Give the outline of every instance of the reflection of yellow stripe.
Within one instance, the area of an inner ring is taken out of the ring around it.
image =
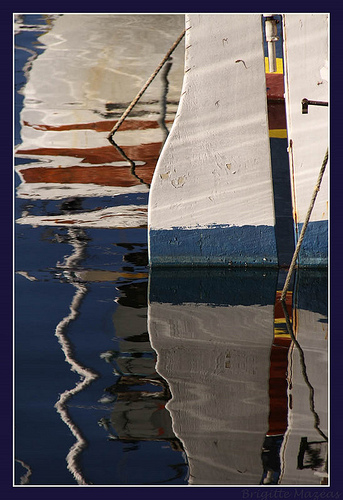
[[[290,334],[288,333],[285,318],[275,318],[274,321],[274,337],[281,338],[290,338]]]
[[[291,337],[289,333],[287,332],[283,332],[275,331],[274,329],[274,338],[281,339],[281,338],[284,339],[291,339]]]
[[[269,131],[269,137],[274,138],[287,138],[287,130],[285,129],[272,129],[270,130]]]
[[[276,58],[277,70],[274,74],[276,73],[283,74],[283,62],[282,58]],[[268,73],[269,73],[269,62],[268,57],[265,57],[265,72]]]

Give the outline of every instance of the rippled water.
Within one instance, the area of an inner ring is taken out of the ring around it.
[[[319,485],[327,482],[327,341],[327,274],[323,271],[298,271],[288,298],[289,324],[277,300],[285,275],[274,270],[149,270],[147,266],[147,201],[151,179],[167,130],[175,117],[183,76],[183,44],[174,52],[166,89],[164,77],[158,76],[114,137],[124,155],[109,143],[106,136],[185,26],[183,15],[64,15],[16,15],[15,24],[16,102],[16,167],[16,235],[15,424],[15,485],[155,485],[220,484],[226,485],[291,484]]]

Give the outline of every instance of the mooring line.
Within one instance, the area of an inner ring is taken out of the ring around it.
[[[316,198],[320,188],[321,183],[325,170],[328,160],[328,148],[327,148],[322,164],[317,181],[316,185],[313,192],[312,197],[307,214],[296,246],[290,266],[285,282],[280,299],[282,302],[285,298],[287,291],[296,262],[305,234],[309,221],[314,205]]]
[[[108,136],[108,140],[113,144],[112,140],[111,140],[114,134],[118,129],[141,97],[154,79],[157,75],[160,70],[181,41],[185,34],[186,30],[184,30],[179,36],[172,46],[170,48],[166,54],[163,59],[149,78],[124,112],[116,124],[112,129]]]
[[[71,227],[68,231],[70,238],[69,242],[73,247],[73,251],[71,255],[65,259],[64,264],[58,264],[58,267],[64,269],[64,274],[70,283],[76,288],[76,292],[69,307],[69,314],[64,317],[57,325],[55,329],[55,334],[60,345],[66,361],[70,366],[70,370],[79,375],[79,380],[72,389],[66,389],[63,393],[59,395],[58,399],[54,406],[63,421],[67,426],[76,440],[69,450],[66,457],[67,467],[79,485],[86,485],[93,484],[86,479],[82,470],[82,465],[80,459],[81,454],[88,445],[88,441],[84,436],[80,428],[73,420],[68,410],[68,406],[69,400],[82,391],[98,378],[99,374],[76,359],[72,343],[67,334],[67,329],[72,322],[78,317],[81,304],[85,297],[88,291],[86,285],[74,281],[72,274],[72,270],[77,270],[80,261],[85,257],[85,253],[87,242],[80,240],[80,236],[84,237],[84,232]]]
[[[166,125],[167,103],[167,96],[169,87],[168,74],[172,66],[172,57],[170,57],[167,63],[164,68],[164,70],[161,75],[162,83],[163,81],[163,86],[161,98],[161,113],[158,122],[161,128],[164,133],[164,138],[163,145],[169,135],[169,131]]]
[[[146,182],[140,177],[137,174],[135,168],[136,170],[136,165],[134,161],[130,159],[119,145],[114,141],[112,135],[111,137],[109,136],[108,138],[111,143],[117,150],[121,155],[130,165],[131,166],[130,173],[140,181],[138,182],[145,184],[150,188],[150,184]]]
[[[313,415],[314,419],[314,427],[326,442],[328,441],[328,438],[324,432],[319,427],[320,423],[320,419],[318,414],[315,410],[314,395],[314,389],[310,382],[307,374],[307,370],[305,362],[305,358],[303,350],[296,338],[294,334],[285,302],[282,298],[281,303],[285,317],[287,329],[290,336],[294,344],[297,348],[299,352],[301,369],[303,374],[304,380],[309,389],[309,399],[310,409]]]

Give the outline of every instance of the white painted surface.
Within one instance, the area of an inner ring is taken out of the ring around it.
[[[302,107],[301,102],[303,98],[319,101],[328,101],[328,14],[284,14],[285,91],[288,128],[288,138],[292,143],[290,154],[291,175],[295,210],[298,222],[304,222],[305,218],[328,144],[328,107],[309,105],[308,114],[302,114]],[[328,219],[328,168],[327,166],[311,217],[310,221],[320,221]]]
[[[212,224],[245,225],[265,225],[274,226],[274,214],[267,115],[266,90],[261,16],[257,14],[191,14],[186,17],[186,51],[185,74],[178,112],[172,128],[157,165],[152,184],[149,202],[149,224],[151,229],[169,229],[175,226],[187,228],[205,227]]]
[[[190,484],[259,484],[262,474],[261,450],[268,427],[269,403],[269,373],[270,351],[273,340],[273,306],[231,306],[223,307],[204,304],[186,303],[179,305],[152,302],[148,309],[148,328],[151,343],[158,355],[156,369],[167,381],[173,397],[166,405],[173,419],[173,430],[183,443],[190,467]]]

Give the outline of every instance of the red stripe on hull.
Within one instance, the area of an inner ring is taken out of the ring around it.
[[[267,99],[274,100],[284,100],[284,75],[279,73],[266,73]]]

